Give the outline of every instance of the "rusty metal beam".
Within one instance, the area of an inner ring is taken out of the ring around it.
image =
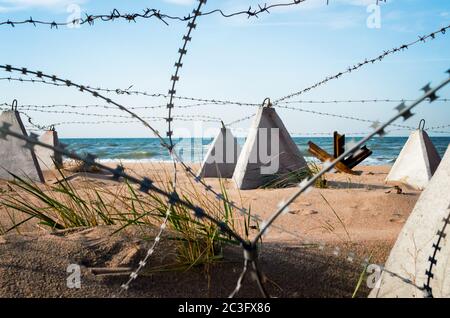
[[[309,148],[309,152],[317,158],[323,162],[327,161],[332,162],[335,158],[329,154],[324,150],[312,142],[308,142]],[[358,174],[349,168],[343,163],[339,162],[335,167],[337,170],[342,172],[354,175]]]

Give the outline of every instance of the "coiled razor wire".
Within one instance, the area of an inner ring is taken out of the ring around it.
[[[195,217],[203,219],[204,218],[214,223],[225,233],[229,235],[238,241],[243,242],[242,238],[231,230],[226,224],[205,213],[202,208],[182,199],[174,193],[167,192],[157,187],[152,180],[146,177],[141,179],[125,173],[125,168],[119,164],[116,168],[112,168],[95,161],[95,156],[88,154],[80,155],[73,151],[66,150],[66,145],[58,146],[52,146],[38,140],[38,136],[32,133],[28,136],[15,132],[10,129],[11,125],[7,123],[3,122],[0,128],[0,139],[5,139],[9,136],[22,140],[26,142],[23,147],[33,150],[35,146],[46,148],[74,160],[82,161],[90,166],[95,166],[102,170],[112,174],[112,180],[119,182],[121,178],[135,184],[139,185],[139,191],[145,193],[153,192],[169,199],[169,201],[183,206],[191,210]]]
[[[108,103],[116,106],[121,110],[126,112],[152,131],[158,138],[164,148],[172,149],[161,136],[158,131],[151,126],[148,122],[128,109],[124,106],[110,99],[105,97],[97,92],[86,87],[68,80],[64,80],[54,75],[47,75],[40,71],[31,71],[26,68],[17,68],[10,65],[0,65],[0,69],[4,69],[7,72],[19,72],[23,75],[34,75],[42,79],[49,79],[53,82],[62,84],[63,83],[68,87],[76,87],[82,92],[86,92],[91,93],[94,97],[102,99]],[[179,203],[178,195],[175,190],[169,195],[154,187],[153,183],[150,179],[146,178],[140,181],[135,178],[127,178],[128,181],[137,182],[141,185],[141,189],[152,190],[161,194],[165,194],[168,198],[168,208],[165,219],[161,226],[165,228],[170,211],[174,203]],[[65,151],[59,147],[54,150],[70,158],[78,160],[82,160],[89,165],[95,165],[102,169],[112,172],[115,178],[128,176],[123,172],[124,168],[120,165],[115,169],[108,168],[95,162],[95,156],[88,154],[85,159],[74,153]],[[205,215],[203,217],[218,225],[221,230],[230,231],[229,235],[240,242],[244,241],[241,237],[229,229],[227,225],[216,220],[212,217],[205,214],[203,210],[191,205],[191,209],[199,216]],[[44,146],[37,139],[37,135],[33,133],[29,137],[25,137],[27,141],[26,146],[31,147],[34,145]],[[0,138],[5,138],[5,134],[9,133],[9,125],[4,122],[2,128],[4,134],[0,134]],[[134,280],[138,275],[134,271],[130,276],[130,281]],[[125,284],[121,286],[124,291],[129,287],[129,281]],[[173,188],[176,189],[176,169],[174,175]],[[156,245],[161,240],[159,235],[155,239]],[[147,252],[153,254],[154,248]],[[18,137],[17,134],[12,134],[13,137]],[[139,269],[143,268],[140,265]]]
[[[437,235],[438,239],[437,239],[436,243],[432,243],[433,251],[433,255],[430,256],[428,260],[429,264],[429,268],[427,269],[425,273],[427,277],[426,283],[424,284],[423,289],[427,298],[433,298],[433,291],[431,285],[431,281],[434,277],[433,271],[433,267],[437,264],[437,254],[442,250],[441,241],[447,236],[446,229],[450,223],[450,206],[447,207],[448,212],[447,216],[442,219],[443,224],[441,229],[437,231]]]
[[[156,187],[151,179],[147,178],[139,179],[129,175],[124,172],[124,167],[119,165],[114,169],[101,164],[95,161],[95,156],[91,154],[87,154],[82,156],[70,151],[65,150],[65,145],[61,144],[57,148],[39,141],[37,134],[31,133],[29,137],[21,135],[10,130],[10,124],[4,122],[0,128],[0,139],[5,139],[7,135],[27,141],[24,147],[32,149],[37,145],[52,150],[69,158],[82,161],[91,166],[96,166],[101,169],[109,172],[113,174],[113,180],[119,181],[121,177],[129,181],[140,185],[140,191],[147,193],[151,191],[164,196],[168,198],[169,214],[171,207],[175,204],[180,204],[192,210],[195,217],[207,220],[217,225],[219,229],[242,244],[246,243],[238,234],[231,230],[227,224],[214,218],[206,213],[202,208],[181,200],[175,191],[168,193]],[[143,119],[123,106],[110,99],[103,96],[97,92],[87,89],[83,86],[68,80],[64,80],[54,75],[50,76],[40,71],[31,71],[25,68],[17,68],[10,65],[0,65],[0,69],[3,69],[8,72],[20,72],[24,75],[35,75],[40,78],[49,78],[55,82],[61,82],[65,83],[67,87],[76,87],[82,92],[86,92],[91,93],[94,97],[104,99],[108,104],[112,104],[129,114],[148,128],[159,138],[163,147],[169,149],[170,147],[155,129]],[[130,275],[130,281],[122,285],[123,290],[127,289],[131,281],[137,278],[138,273],[134,272]],[[140,270],[143,265],[154,252],[154,247],[148,250],[146,258],[139,265]],[[162,231],[166,227],[168,215],[166,212],[166,217],[162,225]],[[156,246],[159,242],[161,238],[159,234],[154,241]],[[181,160],[176,155],[176,160]],[[177,184],[173,184],[174,189]],[[172,154],[177,155],[173,151]]]
[[[336,74],[332,76],[327,77],[321,81],[314,84],[300,91],[287,95],[276,100],[272,103],[275,105],[279,104],[279,103],[297,96],[299,96],[311,90],[323,85],[332,80],[338,79],[344,75],[352,72],[357,70],[366,65],[381,61],[386,57],[392,54],[403,51],[414,45],[418,43],[425,43],[429,39],[434,40],[438,34],[445,34],[450,27],[450,25],[448,25],[427,35],[419,36],[417,40],[411,42],[386,51],[374,58],[365,60],[347,68],[347,69]]]
[[[58,152],[70,158],[83,161],[91,165],[95,165],[102,169],[113,173],[113,178],[118,181],[120,177],[125,178],[130,181],[141,185],[141,191],[146,190],[143,192],[153,191],[171,198],[173,202],[179,203],[193,210],[195,215],[204,217],[218,225],[221,230],[241,242],[246,253],[245,260],[246,264],[256,261],[253,251],[258,240],[280,215],[296,198],[313,184],[315,180],[333,168],[336,163],[351,152],[357,149],[368,140],[377,134],[381,136],[385,135],[385,128],[397,119],[401,117],[405,120],[413,116],[411,110],[420,103],[428,99],[431,103],[437,98],[436,92],[450,82],[450,77],[433,89],[428,85],[424,87],[425,94],[412,104],[411,106],[407,107],[402,104],[395,109],[399,112],[384,124],[380,124],[376,126],[374,131],[350,149],[340,157],[328,165],[325,165],[323,169],[311,179],[303,184],[297,193],[277,210],[268,221],[264,223],[259,233],[250,244],[243,240],[223,223],[214,219],[212,221],[207,215],[203,215],[204,211],[199,207],[194,206],[181,200],[173,193],[169,194],[155,187],[151,181],[145,178],[141,180],[124,173],[123,167],[119,166],[115,169],[96,163],[92,155],[87,155],[82,157],[77,155],[73,152],[66,152],[63,148],[53,147],[47,144],[39,142],[36,135],[24,136],[11,131],[8,124],[4,122],[0,129],[1,133],[0,138],[5,138],[9,135],[26,141],[25,147],[29,148],[38,145]],[[234,296],[239,290],[239,288],[232,293]]]
[[[211,192],[215,194],[217,199],[220,200],[224,201],[228,203],[233,207],[237,209],[239,212],[245,214],[243,215],[248,215],[249,212],[245,209],[239,208],[235,203],[224,199],[221,194],[218,193],[213,190],[212,187],[203,182],[204,181],[200,179],[192,172],[191,168],[183,164],[183,166],[186,170],[188,172],[193,176],[194,176],[196,181],[204,186],[206,190]],[[298,237],[298,235],[294,233],[286,231],[283,229],[276,226],[271,226],[274,228],[281,230],[282,232],[290,234],[294,236],[294,237]],[[258,217],[253,217],[251,218],[259,222],[262,220]],[[183,162],[178,158],[176,159],[181,162]]]
[[[39,71],[31,71],[26,68],[17,68],[10,65],[0,65],[1,68],[8,72],[20,72],[24,75],[35,75],[40,79],[50,79],[53,83],[64,84],[68,87],[76,87],[82,92],[89,92],[95,97],[105,100],[108,104],[112,104],[116,106],[141,122],[153,132],[160,140],[162,146],[168,149],[173,158],[182,163],[183,167],[188,171],[192,172],[190,168],[186,166],[173,150],[173,142],[169,146],[158,132],[149,124],[143,119],[123,106],[119,104],[91,89],[68,80],[64,80],[54,75],[52,76]],[[212,217],[206,214],[203,210],[196,207],[193,210],[196,216],[201,216],[215,223],[221,230],[245,245],[246,243],[241,237],[230,229],[227,224],[216,220]],[[179,199],[175,200],[178,196],[176,192],[176,166],[174,161],[174,191],[169,196],[169,207],[166,214],[166,218],[162,226],[165,228],[169,214],[174,203],[179,203]],[[85,159],[75,154],[62,150],[62,153],[70,158],[83,161],[90,165],[95,165],[103,169],[106,167],[95,163],[95,156],[89,154]],[[40,143],[37,139],[37,135],[33,134],[29,137],[21,136],[27,140],[27,147],[34,145],[40,145],[47,148],[50,146]],[[1,129],[3,133],[0,138],[5,134],[9,134],[15,137],[19,137],[20,135],[9,131],[9,125],[5,122]],[[107,171],[115,172],[114,176],[126,176],[123,171],[123,167],[118,167],[115,169],[108,168]],[[133,272],[128,282],[122,285],[122,289],[126,290],[131,282],[138,277],[138,272]],[[152,184],[151,180],[145,178],[140,184],[147,183]],[[199,0],[200,4],[197,11],[199,12],[201,5],[207,1]],[[195,24],[189,23],[188,27],[192,30]],[[209,186],[204,186],[212,192],[217,193]],[[153,254],[154,248],[148,251],[149,256]],[[155,238],[156,245],[160,240],[160,236]],[[138,270],[142,269],[144,262],[139,265]],[[186,52],[184,51],[179,53],[183,56]],[[127,179],[135,182],[137,179]],[[55,147],[55,151],[61,151]],[[218,195],[218,199],[224,197]]]
[[[263,227],[260,233],[250,245],[246,242],[242,243],[244,248],[246,264],[252,263],[255,270],[255,276],[259,277],[258,282],[257,280],[258,285],[261,285],[261,281],[256,265],[256,260],[254,254],[258,253],[249,253],[249,251],[255,251],[255,243],[258,239],[259,235],[263,236],[265,229],[266,231],[269,226],[273,226],[270,221],[274,222],[274,218],[271,218]],[[405,120],[413,115],[409,111],[417,104],[414,104],[408,108],[403,104],[396,107],[400,114],[395,118],[391,120],[393,121],[402,115]],[[374,135],[378,134],[383,135],[385,134],[383,126],[387,126],[392,122],[387,122],[385,125],[379,126],[380,124],[374,123],[374,128],[376,128],[376,132],[371,136],[366,137],[369,139]],[[429,97],[431,101],[434,101],[435,93],[440,87],[435,89],[434,92],[429,86],[424,89],[429,93],[426,93],[427,97]],[[280,208],[282,212],[286,207],[283,207]],[[265,296],[266,294],[263,289],[261,291]],[[288,201],[287,205],[291,204]],[[358,145],[353,146],[357,147]],[[447,81],[444,85],[448,82]]]
[[[168,124],[168,130],[166,134],[169,139],[169,145],[164,145],[172,159],[174,176],[173,177],[173,192],[177,193],[176,187],[177,181],[177,161],[174,155],[174,145],[172,137],[173,133],[171,126],[174,118],[172,116],[172,109],[174,105],[174,96],[176,93],[176,84],[179,79],[179,72],[182,65],[184,55],[187,53],[187,45],[192,40],[191,33],[196,27],[196,22],[197,18],[201,13],[201,8],[203,4],[206,4],[207,0],[199,0],[199,3],[197,7],[193,12],[194,16],[192,20],[188,22],[187,28],[188,28],[187,34],[183,36],[183,46],[178,50],[179,57],[175,65],[175,73],[171,78],[171,88],[168,93],[169,95],[169,103],[167,104],[168,112],[168,116],[166,120]],[[128,280],[121,286],[123,291],[128,289],[133,280],[137,278],[140,272],[144,267],[149,257],[154,253],[154,249],[157,243],[156,239],[154,244],[147,252],[147,254],[143,260],[139,262],[138,268],[133,272],[131,274]],[[168,201],[168,206],[163,224],[157,237],[159,242],[160,237],[163,231],[163,227],[165,228],[175,202]]]
[[[210,187],[204,183],[201,182],[203,181],[197,179],[196,181],[201,183],[205,186],[205,189],[210,190],[212,192],[214,192],[214,190]],[[225,200],[219,195],[221,194],[217,194],[217,199],[221,200]],[[136,275],[132,273],[131,275],[132,277],[137,277]],[[191,169],[189,167],[185,166],[183,166],[187,169]],[[154,249],[155,248],[149,249],[151,250],[153,254]],[[140,263],[141,268],[142,266],[142,264],[144,263]],[[157,243],[159,240],[159,238],[157,238]],[[192,172],[191,170],[187,170],[187,171]],[[323,249],[323,245],[319,245],[322,247]],[[298,237],[295,233],[294,235]],[[334,253],[336,253],[336,248]],[[349,259],[351,258],[349,255]],[[165,228],[164,224],[163,227]],[[403,104],[404,103],[400,104],[403,105]],[[284,232],[288,233],[285,231],[284,231]],[[134,279],[136,278],[132,278]]]
[[[345,158],[345,157],[361,147],[369,140],[376,135],[383,136],[386,134],[385,128],[390,125],[399,118],[402,117],[404,121],[410,119],[414,114],[410,111],[425,100],[429,100],[430,103],[437,99],[436,92],[442,88],[450,82],[450,70],[447,71],[449,77],[434,88],[431,88],[428,83],[422,90],[426,93],[409,106],[407,106],[403,103],[396,107],[397,114],[383,124],[379,123],[372,125],[374,131],[353,145],[341,155],[337,157],[334,161],[325,164],[321,171],[308,180],[304,180],[300,185],[300,189],[287,200],[281,204],[268,220],[264,222],[260,231],[252,240],[251,245],[256,245],[259,240],[278,217],[283,214],[289,206],[291,204],[303,193],[317,181],[317,179],[333,169],[335,165]],[[239,292],[240,283],[238,280],[238,284],[234,293],[235,295],[238,290]],[[447,225],[448,220],[445,220]]]

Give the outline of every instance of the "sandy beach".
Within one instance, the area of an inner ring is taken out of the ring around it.
[[[315,188],[295,201],[287,212],[275,222],[278,229],[272,228],[264,237],[260,252],[260,267],[265,276],[267,288],[273,297],[351,297],[366,263],[383,264],[398,234],[413,208],[420,192],[402,187],[402,193],[383,182],[389,170],[389,166],[363,166],[356,169],[361,175],[348,175],[340,173],[326,174],[327,188]],[[0,237],[0,297],[226,297],[233,290],[242,267],[242,252],[239,247],[227,246],[222,260],[206,268],[201,266],[179,271],[156,271],[156,267],[173,262],[176,253],[173,241],[169,240],[171,229],[166,232],[154,256],[150,258],[142,277],[136,280],[128,292],[119,295],[120,286],[145,253],[150,244],[148,238],[155,237],[158,224],[153,227],[132,227],[113,235],[116,225],[58,231],[51,230],[32,219],[15,230]],[[278,189],[236,190],[232,180],[228,179],[223,181],[230,198],[264,220],[270,216],[281,202],[294,193],[295,188]],[[66,173],[74,187],[80,189],[89,183],[114,192],[124,185],[113,181],[110,176],[91,173]],[[136,164],[125,164],[126,171],[136,175],[158,180],[162,174],[170,180],[171,166],[167,164]],[[67,269],[68,264],[82,264],[82,289],[70,289],[66,287]],[[4,229],[28,217],[18,212],[7,211],[3,206],[0,212],[0,221]],[[178,172],[178,190],[183,191],[197,187],[200,192],[204,190],[192,181],[181,168]],[[247,279],[239,296],[258,297],[259,294],[254,281]],[[58,180],[55,170],[45,174],[47,184],[51,184]],[[364,280],[356,296],[365,298],[369,291]],[[219,179],[205,179],[215,189],[220,190]],[[112,273],[103,269],[129,268],[125,273]],[[6,182],[2,181],[0,188],[4,191],[9,191]]]

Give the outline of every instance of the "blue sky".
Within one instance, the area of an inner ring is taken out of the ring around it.
[[[302,89],[367,58],[375,57],[383,51],[414,40],[420,35],[424,35],[450,24],[450,2],[446,0],[393,0],[381,5],[381,28],[367,28],[367,6],[376,1],[364,0],[331,0],[327,7],[324,0],[311,0],[291,8],[273,9],[271,15],[262,15],[257,19],[248,19],[242,16],[226,20],[218,15],[201,17],[188,49],[177,90],[178,95],[261,103],[266,96],[274,99]],[[76,29],[61,28],[55,31],[45,26],[0,26],[0,64],[9,64],[54,74],[81,84],[114,88],[126,88],[133,84],[134,89],[157,93],[167,93],[178,49],[187,23],[171,21],[168,27],[156,19],[135,22],[101,22]],[[450,33],[387,58],[381,62],[363,68],[294,99],[315,100],[393,98],[415,99],[421,94],[419,89],[429,81],[436,84],[446,78],[444,73],[450,66]],[[68,6],[78,3],[83,13],[104,14],[116,8],[121,12],[139,12],[146,7],[159,9],[168,14],[185,15],[191,12],[197,2],[188,0],[131,1],[97,0],[0,0],[0,20],[23,20],[31,16],[35,19],[65,21],[69,15]],[[91,104],[102,102],[74,89],[0,81],[0,104],[17,98],[20,104]],[[369,131],[369,124],[280,109],[279,114],[290,131],[307,133],[340,131],[344,133]],[[57,127],[61,137],[148,137],[148,131],[137,123],[116,125],[66,125]],[[376,120],[389,119],[396,104],[367,103],[362,104],[298,105],[303,108]],[[222,118],[226,123],[253,113],[254,108],[226,105],[174,110],[176,115],[207,115]],[[427,119],[427,127],[450,124],[450,104],[441,102],[420,105],[407,125],[416,126],[421,118]],[[48,124],[64,121],[96,121],[99,117],[28,112],[38,124]],[[220,8],[227,12],[245,9],[261,2],[246,0],[209,0],[204,11]],[[218,124],[175,122],[176,134],[184,136],[190,134],[199,135],[201,126],[205,135],[213,135]],[[127,106],[148,106],[162,104],[166,100],[143,97],[110,96]],[[166,109],[139,111],[142,116],[166,116]],[[122,114],[118,111],[92,109],[84,112],[103,114]],[[450,98],[450,86],[439,92],[442,97]],[[165,123],[155,122],[155,128],[165,131]],[[245,129],[251,122],[246,121],[237,126]],[[409,131],[398,131],[393,135],[407,135]],[[9,75],[3,72],[0,77]]]

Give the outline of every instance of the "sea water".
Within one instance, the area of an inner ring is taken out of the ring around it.
[[[124,139],[112,138],[95,138],[91,139],[61,139],[61,142],[68,144],[68,149],[80,153],[91,153],[97,156],[98,160],[102,162],[122,161],[123,162],[159,162],[170,161],[170,157],[167,150],[161,146],[160,140],[155,138],[128,138]],[[408,137],[376,137],[366,143],[367,147],[373,151],[373,155],[364,161],[363,165],[388,165],[393,163],[397,157],[406,141]],[[174,139],[177,151],[186,163],[201,162],[207,151],[212,138],[186,138],[182,139]],[[331,154],[333,153],[333,139],[328,137],[294,137],[293,139],[306,159],[314,160],[307,150],[308,148],[308,141],[312,141]],[[450,137],[430,137],[440,155],[442,156],[450,143]],[[347,142],[353,139],[357,141],[361,139],[359,136],[352,138],[347,138]],[[238,138],[239,144],[243,145],[245,138]]]

